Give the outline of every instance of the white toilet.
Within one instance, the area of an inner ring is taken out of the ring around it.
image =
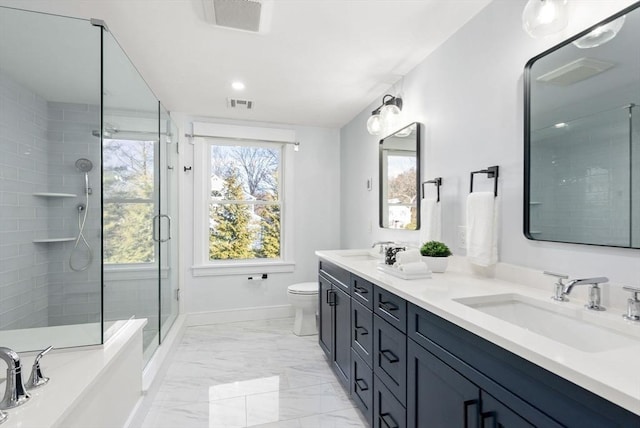
[[[317,333],[316,314],[318,310],[318,282],[306,282],[304,283],[299,283],[288,286],[288,301],[295,309],[295,318],[294,322],[293,333],[299,336],[313,335]]]

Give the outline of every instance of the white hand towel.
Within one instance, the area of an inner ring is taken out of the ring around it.
[[[408,274],[415,274],[419,273],[428,272],[428,268],[426,264],[421,261],[417,262],[414,262],[401,265],[399,269],[404,272]]]
[[[495,264],[498,260],[498,211],[496,198],[492,192],[475,192],[469,194],[467,199],[466,220],[467,218],[466,232],[467,256],[470,262],[477,265],[487,267]]]
[[[406,250],[396,254],[396,264],[401,265],[421,261],[421,253],[417,250]]]
[[[442,241],[441,203],[434,198],[425,198],[421,200],[421,216],[420,237],[421,243],[432,241]]]

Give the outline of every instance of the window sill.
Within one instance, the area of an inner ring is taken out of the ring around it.
[[[295,262],[291,261],[278,261],[276,262],[248,262],[220,263],[204,265],[197,265],[191,267],[193,277],[219,276],[236,275],[241,275],[271,273],[289,273],[295,271]]]

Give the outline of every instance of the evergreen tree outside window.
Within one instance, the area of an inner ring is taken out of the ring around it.
[[[272,144],[249,143],[232,145],[220,144],[209,144],[209,180],[209,228],[208,261],[227,260],[276,259],[282,258],[282,236],[281,232],[282,212],[281,186],[282,180],[282,144]]]

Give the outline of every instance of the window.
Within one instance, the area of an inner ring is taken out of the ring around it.
[[[281,255],[281,210],[282,145],[260,145],[248,143],[240,145],[209,144],[208,154],[209,158],[209,242],[208,257],[209,261],[218,260],[279,259]]]
[[[293,176],[292,161],[294,150],[295,132],[289,130],[194,122],[194,134],[200,135],[191,139],[194,146],[194,261],[192,272],[194,276],[199,276],[293,272],[295,265],[292,259],[294,220],[290,202],[293,189]]]
[[[104,264],[154,263],[155,259],[155,248],[153,240],[152,221],[156,207],[154,200],[155,183],[154,176],[155,166],[154,141],[123,140],[105,139],[103,145],[103,182]]]

